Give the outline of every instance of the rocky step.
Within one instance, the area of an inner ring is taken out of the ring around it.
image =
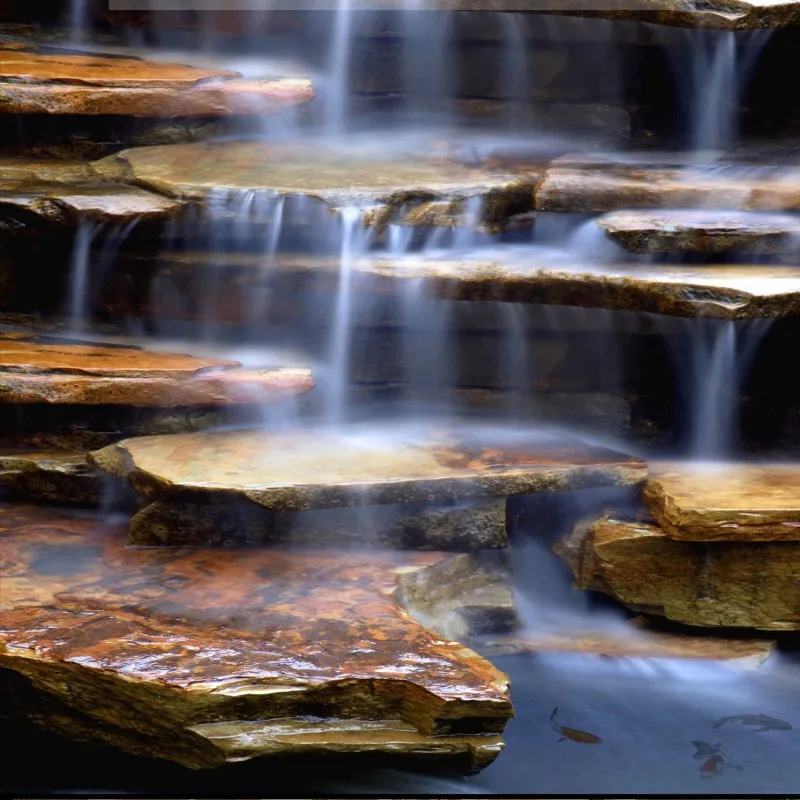
[[[610,239],[631,252],[639,254],[656,254],[677,252],[722,253],[733,251],[752,253],[784,253],[795,254],[800,248],[800,217],[787,214],[772,214],[752,212],[659,209],[655,211],[633,211],[627,210],[609,213],[598,218],[596,223]]]
[[[29,46],[14,43],[0,45],[0,113],[15,114],[80,115],[123,115],[133,117],[210,117],[232,115],[259,115],[271,113],[312,99],[314,95],[309,80],[293,78],[246,79],[236,71],[202,68],[125,56],[78,52],[61,48]]]
[[[363,752],[427,759],[450,758],[462,769],[481,769],[502,750],[501,733],[512,714],[507,678],[477,654],[439,632],[449,627],[456,601],[423,625],[413,618],[415,602],[432,603],[442,596],[444,582],[454,599],[461,591],[466,606],[481,607],[485,614],[461,616],[455,627],[468,634],[469,621],[492,612],[482,590],[498,581],[467,555],[326,550],[302,552],[278,549],[212,551],[200,549],[144,550],[127,548],[121,526],[38,507],[7,504],[0,508],[3,554],[0,612],[0,666],[20,676],[19,691],[3,701],[4,710],[71,739],[105,745],[136,755],[169,760],[191,768],[209,768],[258,756]]]
[[[578,440],[541,433],[475,425],[463,428],[362,428],[345,433],[315,428],[277,433],[254,430],[127,439],[89,455],[89,461],[111,474],[125,479],[143,496],[141,508],[129,525],[131,542],[145,544],[224,544],[242,539],[251,542],[281,539],[307,541],[386,543],[402,546],[500,547],[506,544],[505,497],[512,495],[606,486],[636,486],[646,479],[646,465],[641,460],[609,450],[587,446]]]
[[[543,633],[527,632],[489,635],[475,639],[473,647],[488,658],[525,653],[572,653],[580,655],[617,659],[669,659],[715,661],[747,669],[759,668],[773,653],[777,642],[766,639],[754,638],[747,639],[691,635],[664,630],[641,617],[618,629],[605,631],[590,630]]]
[[[577,588],[605,593],[636,611],[663,616],[672,621],[695,626],[757,629],[768,631],[800,631],[800,601],[796,577],[800,568],[800,542],[737,541],[723,542],[677,541],[652,522],[607,516],[589,526],[579,526],[555,548],[570,566]]]
[[[476,225],[495,232],[516,224],[530,224],[534,189],[542,170],[535,164],[520,168],[477,155],[474,160],[447,142],[428,142],[419,150],[420,144],[386,146],[359,140],[343,143],[314,139],[287,143],[258,140],[206,142],[127,149],[92,164],[95,171],[108,179],[133,183],[176,199],[205,203],[208,214],[219,220],[234,216],[240,221],[268,222],[276,220],[276,200],[285,197],[290,207],[280,209],[280,222],[315,226],[332,219],[330,211],[354,215],[343,220],[345,225],[359,220],[380,230],[391,223],[418,226]],[[352,207],[360,211],[343,212]]]
[[[703,542],[800,542],[800,469],[797,464],[729,463],[656,463],[643,492],[650,514],[668,536],[680,540]]]
[[[239,362],[154,351],[131,346],[84,343],[73,339],[57,339],[33,335],[8,333],[0,335],[0,404],[94,405],[146,407],[200,407],[273,403],[310,390],[314,385],[309,371],[304,369],[244,369]]]
[[[352,291],[401,297],[415,291],[441,300],[539,304],[648,312],[678,316],[738,319],[796,316],[800,307],[800,268],[767,264],[685,265],[619,263],[591,264],[554,255],[541,248],[506,247],[460,256],[427,254],[394,258],[378,254],[347,261]],[[214,319],[231,325],[252,323],[253,299],[275,293],[268,305],[271,316],[291,313],[291,306],[275,298],[296,296],[297,291],[337,292],[342,270],[341,258],[285,254],[267,258],[259,254],[183,252],[148,258],[130,255],[119,258],[114,269],[97,280],[92,304],[104,314],[190,320]]]
[[[30,450],[19,447],[0,448],[0,492],[11,497],[39,501],[65,503],[93,506],[99,505],[103,496],[103,488],[107,477],[98,469],[86,461],[86,452],[72,452],[60,450]]]
[[[558,157],[551,162],[535,192],[535,206],[538,211],[578,213],[599,213],[623,210],[666,208],[673,209],[697,209],[763,211],[800,211],[800,194],[797,190],[800,172],[793,164],[777,167],[743,166],[713,162],[705,164],[691,163],[686,156],[671,157],[660,154],[627,157],[621,154],[577,154]]]

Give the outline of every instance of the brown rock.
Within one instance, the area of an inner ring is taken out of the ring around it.
[[[558,159],[546,172],[536,191],[535,206],[540,211],[593,213],[642,208],[701,208],[776,211],[800,211],[800,196],[796,170],[788,168],[778,172],[734,169],[729,172],[698,169],[672,164],[663,165],[654,160],[644,163],[603,161],[598,157],[592,166],[584,156]]]
[[[130,520],[129,537],[130,544],[148,546],[255,544],[276,541],[302,547],[357,546],[371,547],[386,546],[403,549],[465,550],[507,547],[505,497],[447,506],[442,504],[368,506],[275,513],[254,504],[206,504],[157,501],[145,506]]]
[[[122,528],[38,508],[6,505],[0,511],[3,551],[0,608],[0,665],[26,678],[16,711],[42,726],[75,739],[102,743],[139,755],[172,760],[191,768],[206,768],[259,755],[355,750],[392,753],[396,749],[422,757],[461,755],[473,769],[487,765],[503,747],[499,736],[512,713],[506,677],[473,652],[424,629],[390,597],[410,576],[448,562],[442,554],[353,551],[210,550],[126,548]]]
[[[13,449],[0,449],[0,488],[15,497],[48,502],[63,502],[94,506],[100,502],[105,477],[101,471],[87,463],[85,453]]]
[[[667,535],[676,539],[694,541],[800,541],[800,470],[795,464],[763,464],[723,463],[708,465],[685,463],[657,464],[643,492],[651,514]]]
[[[696,626],[753,628],[764,630],[800,630],[800,588],[796,579],[800,564],[800,543],[709,543],[675,541],[653,524],[605,517],[588,528],[579,528],[557,546],[557,551],[569,564],[578,588],[606,593],[633,609],[664,616],[673,621]]]
[[[721,253],[732,250],[763,253],[790,252],[796,251],[800,227],[800,221],[796,216],[750,212],[728,212],[681,210],[664,210],[655,212],[631,211],[612,212],[599,218],[596,222],[609,238],[633,253],[701,252],[706,253]]]
[[[121,115],[136,117],[193,117],[272,113],[284,107],[311,100],[314,95],[309,82],[301,79],[244,80],[238,72],[211,70],[164,62],[152,62],[132,57],[110,56],[46,50],[10,48],[0,52],[0,112],[22,114]]]
[[[346,434],[309,429],[279,433],[252,430],[129,439],[90,454],[89,461],[116,475],[129,479],[133,488],[154,500],[200,499],[218,501],[247,500],[275,511],[424,502],[521,494],[603,486],[634,486],[646,479],[646,465],[642,460],[609,450],[589,447],[576,440],[534,432],[527,434],[472,426],[466,429],[402,430]]]
[[[539,174],[517,175],[512,170],[465,166],[443,152],[441,156],[424,158],[410,149],[378,150],[367,141],[338,146],[328,141],[307,141],[284,144],[254,141],[201,142],[182,145],[128,149],[93,164],[96,171],[107,178],[132,181],[173,197],[200,201],[229,192],[234,197],[250,192],[319,200],[319,204],[295,204],[283,215],[287,224],[314,225],[329,218],[329,210],[361,205],[366,223],[382,227],[392,222],[413,225],[452,224],[475,224],[475,219],[467,205],[468,200],[480,200],[478,222],[493,228],[507,224],[510,218],[532,211],[532,193]],[[428,203],[427,213],[420,213],[419,202]],[[259,203],[252,203],[253,214],[258,214]]]
[[[242,370],[237,362],[198,358],[190,356],[142,350],[134,347],[55,343],[44,338],[6,336],[0,337],[0,403],[94,404],[144,406],[204,406],[274,402],[287,396],[311,390],[313,383],[309,371],[300,369]]]

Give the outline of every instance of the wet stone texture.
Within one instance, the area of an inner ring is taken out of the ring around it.
[[[800,587],[797,576],[800,565],[800,542],[719,542],[711,543],[676,541],[654,524],[606,517],[587,528],[579,527],[557,546],[557,552],[570,565],[577,588],[606,593],[633,609],[666,617],[673,621],[696,626],[746,628],[774,631],[800,630]]]
[[[311,389],[313,385],[310,373],[303,369],[278,369],[244,370],[239,363],[145,350],[128,346],[86,344],[22,334],[0,335],[0,404],[40,404],[119,405],[144,407],[246,405],[274,402]]]
[[[334,551],[139,549],[125,547],[124,527],[35,507],[6,504],[0,510],[3,591],[0,600],[0,664],[25,678],[24,689],[11,700],[16,713],[69,738],[105,744],[134,754],[171,760],[193,768],[207,768],[250,756],[337,752],[377,752],[418,757],[457,756],[463,768],[479,769],[492,761],[503,747],[500,734],[512,713],[506,677],[473,652],[430,631],[411,618],[392,598],[415,595],[404,588],[410,580],[424,601],[425,571],[435,570],[427,583],[438,588],[443,570],[461,586],[466,603],[489,605],[478,596],[490,582],[469,555],[358,550]],[[442,629],[448,624],[440,615],[431,624]]]
[[[657,463],[643,493],[651,515],[667,535],[675,539],[703,542],[743,541],[800,542],[800,470],[795,464],[751,464],[725,463],[706,465]]]
[[[134,488],[151,500],[229,501],[242,499],[274,511],[298,511],[307,509],[436,502],[604,486],[634,486],[646,480],[646,463],[621,453],[588,446],[575,439],[538,432],[506,431],[475,426],[461,430],[453,428],[353,432],[348,435],[310,429],[279,434],[252,430],[129,439],[90,454],[90,461],[112,474],[128,479]]]
[[[213,203],[218,216],[225,213],[226,204],[242,212],[245,194],[254,191],[266,199],[284,196],[292,202],[281,214],[285,224],[317,225],[331,219],[330,211],[359,205],[364,222],[380,229],[391,223],[421,226],[480,224],[493,231],[507,228],[515,217],[530,225],[534,188],[541,171],[528,166],[521,175],[505,164],[494,168],[481,163],[464,164],[449,146],[425,157],[410,149],[385,153],[370,147],[310,141],[280,144],[254,140],[186,144],[125,150],[93,164],[94,169],[105,178],[132,182],[176,198]],[[263,204],[251,198],[249,214],[257,216]]]
[[[73,503],[81,505],[96,505],[100,503],[107,476],[86,461],[86,454],[63,451],[26,450],[19,448],[0,448],[0,497],[5,495],[46,502]]]
[[[636,211],[618,211],[603,216],[595,221],[609,238],[633,253],[648,254],[681,252],[721,253],[733,250],[760,253],[795,252],[800,241],[800,218],[792,215],[770,214],[754,212],[726,212],[682,210],[665,210],[652,212]]]
[[[211,70],[164,62],[151,62],[133,57],[107,56],[92,53],[82,54],[56,48],[40,48],[9,45],[0,49],[0,112],[11,114],[86,115],[125,115],[133,117],[199,117],[269,113],[313,99],[314,95],[309,82],[303,79],[246,80],[239,73],[225,70]]]

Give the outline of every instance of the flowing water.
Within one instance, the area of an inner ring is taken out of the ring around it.
[[[626,326],[639,326],[673,343],[675,328],[680,329],[671,370],[685,403],[680,414],[688,435],[680,457],[702,461],[737,456],[737,400],[770,322],[684,320],[663,325],[649,315],[552,307],[531,310],[526,303],[470,304],[429,296],[424,279],[407,280],[391,297],[365,294],[355,268],[363,257],[378,254],[413,268],[444,259],[490,259],[499,254],[511,264],[537,263],[601,271],[619,263],[652,264],[654,256],[632,256],[610,241],[589,215],[541,214],[533,228],[505,238],[479,229],[484,210],[478,197],[466,200],[461,226],[416,230],[392,224],[383,238],[363,223],[364,207],[343,207],[299,232],[298,221],[319,212],[313,202],[261,192],[219,192],[197,219],[173,227],[160,254],[179,253],[188,243],[211,258],[196,301],[203,323],[180,344],[185,349],[204,345],[244,361],[261,359],[266,349],[288,348],[308,356],[318,381],[318,418],[347,431],[347,421],[378,414],[369,400],[374,376],[360,370],[366,347],[372,370],[395,365],[380,381],[399,386],[400,400],[387,424],[444,413],[457,417],[463,410],[456,397],[462,374],[474,375],[469,391],[503,395],[489,414],[525,431],[543,425],[548,417],[531,406],[532,385],[555,380],[567,340],[578,330],[599,337],[571,367],[571,388],[592,397],[612,385],[622,395],[627,377]],[[728,792],[792,792],[800,776],[795,758],[800,717],[793,667],[783,656],[762,673],[751,674],[714,662],[608,659],[583,655],[525,654],[496,660],[511,676],[517,718],[508,726],[508,750],[481,775],[469,778],[368,770],[339,784],[331,780],[308,781],[308,791],[451,793],[692,793],[704,788],[690,742],[725,740],[738,767],[719,777],[713,789]],[[599,516],[613,498],[576,493],[567,510],[544,523],[534,511],[512,544],[513,573],[524,633],[608,632],[636,637],[624,614],[572,589],[567,569],[548,549],[580,519]],[[683,62],[677,80],[679,97],[686,97],[687,156],[729,150],[738,140],[738,110],[767,33],[741,34],[708,30],[685,33],[694,60],[688,76]],[[399,21],[408,41],[400,57],[401,114],[370,137],[396,147],[420,117],[435,118],[440,127],[425,132],[405,149],[424,148],[462,124],[443,110],[459,78],[450,43],[457,20],[452,14],[431,14],[409,5]],[[380,15],[352,11],[352,0],[338,0],[326,44],[312,65],[319,97],[318,132],[350,142],[364,123],[352,109],[355,54],[365,33],[382,24]],[[502,42],[503,59],[495,77],[507,95],[527,97],[544,79],[530,63],[537,54],[516,14],[487,15]],[[280,253],[302,250],[333,259],[337,266],[334,292],[320,279],[290,298],[306,315],[285,325],[274,265]],[[72,257],[69,312],[73,334],[81,331],[91,310],[91,259],[103,260],[97,242],[107,233],[89,225],[79,228]],[[611,94],[621,95],[624,66],[615,46],[613,23],[544,20],[542,28],[555,38],[566,28],[588,36]],[[556,138],[565,153],[584,131],[545,136],[535,120],[531,130],[512,104],[495,129],[481,135],[461,129],[459,145],[480,150],[489,141],[519,145],[531,133],[546,151]],[[230,258],[250,256],[260,278],[248,286],[237,307],[238,343],[226,332],[224,301]],[[763,734],[732,728],[718,732],[710,727],[716,717],[755,711],[788,718],[796,730]],[[567,725],[598,734],[605,744],[596,748],[560,741],[548,718],[557,705]],[[174,284],[150,286],[164,306],[161,333],[173,331],[166,307],[188,300]],[[266,137],[300,137],[310,133],[291,117],[263,125]],[[264,410],[264,425],[277,428],[297,425],[301,412],[293,408]],[[481,321],[473,342],[456,341],[459,320],[471,313]],[[72,0],[71,23],[75,42],[83,26],[83,2]],[[225,60],[212,26],[204,40],[208,56]],[[570,432],[586,434],[592,427],[587,413],[571,419]],[[126,788],[139,788],[148,781],[128,768],[124,767]],[[643,448],[622,436],[604,443],[634,452]],[[117,231],[105,238],[106,249],[119,247],[130,231]],[[187,780],[183,773],[174,772],[160,788]],[[242,769],[242,787],[257,776]]]

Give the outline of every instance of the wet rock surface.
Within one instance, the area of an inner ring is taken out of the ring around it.
[[[0,402],[20,404],[36,403],[94,405],[164,406],[204,406],[274,402],[288,396],[310,390],[313,384],[309,371],[300,369],[244,370],[238,362],[199,358],[177,354],[145,350],[127,346],[99,345],[9,333],[0,337]]]
[[[512,217],[528,214],[532,209],[532,193],[539,175],[530,168],[520,175],[507,168],[490,169],[481,162],[465,166],[449,145],[427,157],[400,147],[386,151],[367,146],[336,144],[329,141],[282,143],[255,141],[212,142],[125,150],[93,164],[95,170],[106,178],[129,181],[176,198],[221,203],[240,204],[247,192],[255,192],[267,198],[285,196],[292,199],[295,205],[283,210],[286,223],[313,224],[329,217],[329,210],[360,205],[366,223],[380,227],[393,223],[424,225],[480,224],[503,228]],[[481,204],[474,211],[466,205],[471,201]],[[251,214],[258,211],[258,202],[250,203]]]
[[[720,253],[733,250],[768,253],[796,251],[800,242],[800,218],[792,215],[771,215],[752,212],[725,212],[682,210],[665,210],[656,212],[619,211],[602,216],[596,222],[608,237],[629,251],[637,254],[683,252]]]
[[[101,499],[105,477],[101,471],[86,462],[86,454],[54,450],[49,452],[44,450],[25,450],[21,448],[0,448],[0,491],[13,497],[48,502],[71,503],[83,505],[97,505]]]
[[[374,295],[403,296],[414,286],[428,297],[450,300],[558,305],[658,313],[686,317],[733,319],[796,316],[800,311],[800,271],[796,267],[766,264],[582,264],[580,260],[549,257],[537,249],[508,248],[507,252],[477,252],[465,259],[437,256],[397,258],[367,257],[355,258],[349,266],[353,290]],[[275,297],[291,297],[294,292],[305,290],[336,292],[341,266],[338,258],[282,254],[268,261],[260,255],[236,253],[210,255],[196,252],[185,252],[147,260],[133,255],[120,260],[120,270],[98,287],[97,304],[109,313],[151,316],[166,319],[196,320],[209,313],[223,323],[242,324],[249,320],[246,298],[259,290],[275,292]],[[158,298],[137,303],[136,297],[145,297],[144,289],[131,291],[130,286],[143,286],[143,280],[160,287]],[[273,301],[271,307],[277,315],[287,305]],[[212,279],[214,269],[226,279]],[[214,288],[213,294],[208,292],[209,281]]]
[[[512,713],[505,676],[475,653],[422,627],[391,596],[426,569],[442,569],[454,557],[450,572],[473,581],[478,570],[469,556],[391,552],[167,549],[143,550],[125,548],[124,527],[35,507],[6,504],[0,511],[3,549],[0,609],[0,665],[26,678],[24,696],[15,706],[24,716],[47,729],[80,740],[106,744],[134,754],[171,760],[196,769],[259,755],[353,751],[409,752],[420,757],[460,756],[466,768],[479,769],[495,758],[503,745],[499,736]]]
[[[794,464],[766,464],[726,463],[703,465],[684,464],[655,464],[651,478],[642,491],[650,513],[666,534],[675,539],[703,542],[726,541],[800,541],[800,469]]]
[[[796,578],[800,562],[800,543],[748,542],[703,543],[674,540],[655,524],[607,517],[588,527],[579,527],[557,546],[557,552],[570,566],[577,588],[606,593],[633,609],[663,616],[673,621],[696,626],[740,628],[780,631],[800,630],[800,598]]]
[[[197,117],[236,114],[263,114],[312,99],[314,94],[308,81],[299,79],[246,80],[239,73],[227,70],[211,70],[164,62],[153,62],[132,57],[112,56],[14,44],[0,47],[0,112],[18,114],[128,115],[134,117]]]
[[[590,447],[577,440],[545,434],[475,427],[408,430],[395,426],[394,430],[341,434],[311,428],[283,433],[252,430],[129,439],[90,454],[90,461],[112,474],[128,479],[136,490],[152,499],[243,499],[275,511],[424,502],[533,493],[602,486],[634,486],[646,479],[646,465],[642,460],[606,449]]]

